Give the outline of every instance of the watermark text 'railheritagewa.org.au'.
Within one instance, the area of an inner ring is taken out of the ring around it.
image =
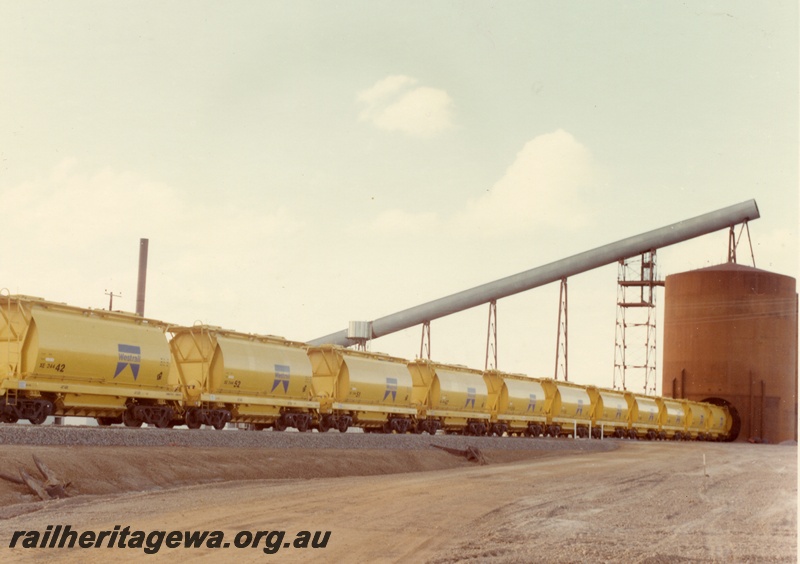
[[[129,526],[116,525],[112,530],[93,531],[89,530],[81,531],[73,530],[71,525],[47,525],[46,530],[18,530],[13,532],[7,548],[28,549],[83,549],[94,548],[142,550],[145,554],[156,554],[163,548],[170,549],[260,549],[267,554],[274,554],[283,549],[325,549],[330,539],[331,531],[300,531],[288,537],[286,531],[239,531],[231,538],[226,536],[223,531],[213,531],[157,530],[151,531],[131,530]]]

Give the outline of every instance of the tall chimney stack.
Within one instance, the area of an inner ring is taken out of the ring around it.
[[[139,261],[136,314],[144,318],[145,297],[148,251],[149,240],[145,238],[140,239]]]

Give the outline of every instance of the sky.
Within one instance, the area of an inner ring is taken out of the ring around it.
[[[605,244],[755,198],[762,217],[749,225],[757,267],[794,277],[798,274],[798,9],[797,2],[517,2],[248,1],[26,2],[0,0],[0,205],[4,246],[0,261],[0,289],[83,307],[109,308],[109,292],[115,293],[114,309],[135,311],[139,239],[149,239],[146,316],[181,325],[202,323],[305,342],[345,328],[350,320],[371,320]],[[585,384],[613,385],[617,267],[610,265],[569,279],[569,380]],[[551,284],[497,302],[498,369],[542,377],[554,376],[560,285]],[[435,361],[485,367],[488,304],[431,323],[431,356]],[[658,251],[659,274],[665,276],[726,261],[728,233],[723,231]],[[369,349],[408,359],[420,355],[420,326],[370,342]],[[664,291],[657,295],[660,346]],[[739,251],[739,263],[752,264],[748,252]]]

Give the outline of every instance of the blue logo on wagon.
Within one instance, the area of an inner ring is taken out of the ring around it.
[[[278,387],[282,385],[285,394],[288,392],[288,388],[290,381],[290,367],[286,365],[279,365],[274,365],[275,373],[275,379],[271,391],[275,391]]]
[[[396,401],[396,397],[398,385],[396,378],[392,378],[386,377],[386,389],[385,393],[383,397],[384,402],[391,394],[392,401]]]
[[[141,361],[141,350],[139,346],[120,344],[118,344],[118,361],[114,377],[115,378],[121,374],[126,367],[130,366],[135,381],[137,379]]]
[[[475,407],[476,395],[476,388],[472,387],[468,387],[467,390],[467,399],[465,404],[465,408],[466,407],[470,405],[470,403],[473,408]]]
[[[535,394],[530,394],[530,399],[527,410],[525,411],[531,411],[535,412],[536,408],[536,403],[537,399]]]

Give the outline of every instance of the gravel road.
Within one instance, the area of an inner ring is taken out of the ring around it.
[[[0,446],[6,469],[22,465],[34,471],[31,453],[46,461],[55,472],[74,483],[70,499],[39,502],[14,483],[0,482],[0,558],[5,562],[83,562],[90,563],[158,561],[203,562],[334,562],[454,564],[467,561],[493,564],[603,562],[658,564],[677,562],[797,562],[797,447],[793,446],[685,442],[534,440],[480,438],[479,443],[562,450],[487,450],[488,465],[473,464],[438,449],[423,448],[432,438],[415,436],[312,435],[229,432],[132,431],[136,441],[151,438],[219,436],[255,435],[259,448],[143,446]],[[41,549],[9,545],[17,531],[42,531],[58,524],[82,532],[128,528],[143,534],[161,531],[219,531],[228,545],[198,548],[160,546],[157,556],[131,544],[87,548]],[[331,533],[325,548],[303,548],[281,541],[276,554],[264,554],[269,537],[242,549],[234,540],[269,531],[285,531],[287,542],[307,531]],[[76,430],[50,432],[120,438],[129,433],[106,429],[88,433]],[[294,441],[318,442],[323,448],[289,448]],[[472,437],[436,437],[436,442],[475,441]],[[599,446],[619,447],[607,452],[584,452]],[[365,442],[402,448],[365,448]],[[38,429],[24,432],[42,438],[47,431]],[[346,441],[350,448],[338,450],[333,445]],[[270,440],[285,446],[262,447]]]

